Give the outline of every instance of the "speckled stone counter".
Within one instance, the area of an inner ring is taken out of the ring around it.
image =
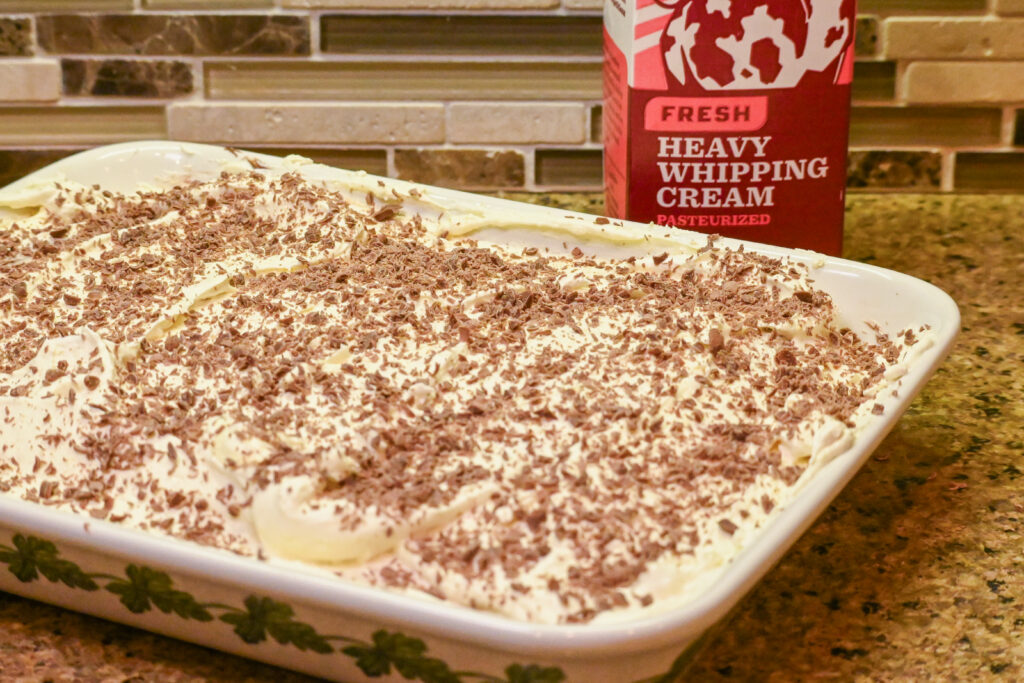
[[[845,256],[922,277],[947,291],[960,304],[964,329],[951,355],[866,466],[818,521],[716,631],[694,662],[689,677],[695,681],[775,681],[1024,680],[1024,413],[1024,196],[859,195],[848,198]],[[208,681],[239,680],[290,683],[312,679],[0,593],[0,681]],[[535,195],[531,200],[599,213],[599,195]]]

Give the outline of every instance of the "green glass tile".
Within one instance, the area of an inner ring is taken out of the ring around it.
[[[535,152],[536,165],[535,169],[536,185],[546,187],[561,187],[570,188],[583,187],[590,188],[602,186],[603,181],[602,150],[541,149]]]
[[[375,175],[387,175],[387,152],[383,149],[344,149],[300,147],[272,147],[246,146],[251,150],[282,157],[294,154],[309,158],[315,162],[329,166],[350,170],[362,170]]]
[[[1024,152],[958,152],[955,157],[954,178],[954,190],[990,190],[1024,192]]]
[[[50,53],[144,55],[181,55],[220,56],[247,55],[300,56],[310,54],[310,27],[308,18],[289,15],[228,14],[222,15],[198,14],[114,14],[110,15],[56,14],[38,16],[37,21],[38,39],[41,46]]]
[[[602,19],[595,16],[448,15],[431,16],[389,15],[328,15],[321,18],[321,47],[324,52],[347,54],[441,55],[496,55],[588,56],[599,57],[602,53]]]
[[[954,146],[999,144],[1001,135],[1001,111],[995,108],[937,107],[914,106],[910,107],[855,107],[851,114],[850,145],[856,147],[925,146]]]
[[[118,11],[131,10],[133,6],[133,0],[0,0],[0,13],[28,12],[41,13],[55,12]]]
[[[929,14],[940,15],[950,13],[984,13],[987,9],[987,0],[859,0],[857,4],[858,11],[863,13],[894,14]]]
[[[205,76],[208,97],[216,99],[249,100],[271,99],[290,100],[425,100],[444,99],[601,100],[601,63],[468,61],[464,62],[375,61],[320,63],[296,62],[249,62],[207,62]]]
[[[852,85],[852,100],[857,101],[884,101],[893,100],[895,95],[895,84],[896,64],[892,62],[880,62],[863,61],[854,63],[854,79]]]
[[[11,145],[48,145],[101,144],[134,140],[157,139],[165,137],[164,109],[160,107],[142,106],[137,107],[121,106],[114,107],[74,106],[51,107],[14,106],[0,108],[0,144]]]

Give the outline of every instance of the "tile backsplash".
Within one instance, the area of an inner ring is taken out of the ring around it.
[[[170,138],[256,148],[277,154],[298,153],[326,163],[430,183],[480,190],[600,189],[601,179],[601,1],[583,0],[0,0],[0,185],[73,152],[98,144],[139,139]],[[916,191],[1024,190],[1024,0],[859,0],[848,187]]]

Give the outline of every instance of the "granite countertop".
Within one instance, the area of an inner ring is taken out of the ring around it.
[[[695,681],[896,680],[1024,680],[1024,582],[1019,581],[1024,564],[1024,196],[854,194],[848,199],[845,256],[923,278],[946,290],[960,305],[964,328],[951,355],[864,468],[808,532],[713,634],[692,665],[691,676]],[[312,679],[195,646],[0,593],[0,675],[4,681],[208,681],[239,680],[295,683]],[[598,213],[602,205],[598,194],[534,195],[531,200]]]

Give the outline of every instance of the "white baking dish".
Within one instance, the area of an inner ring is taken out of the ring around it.
[[[930,326],[932,345],[912,360],[897,397],[888,397],[884,414],[871,419],[852,449],[823,466],[799,493],[730,564],[704,594],[674,610],[621,622],[574,625],[533,625],[460,607],[426,602],[119,526],[0,495],[0,589],[270,663],[335,680],[508,681],[667,681],[683,670],[695,643],[763,576],[839,492],[892,427],[948,351],[960,325],[955,303],[938,288],[909,276],[845,260],[746,242],[747,250],[822,263],[812,274],[818,286],[829,293],[849,320],[873,320],[885,333]],[[76,181],[122,191],[167,177],[217,174],[224,162],[238,163],[238,153],[214,146],[155,141],[98,148],[60,161],[20,181],[15,186],[59,174]],[[579,226],[580,214],[422,186],[310,165],[300,171],[308,177],[341,179],[361,192],[391,186],[404,194],[415,187],[422,195],[425,214],[456,205],[466,220],[488,224],[489,237],[519,241],[531,225]],[[623,227],[653,235],[663,251],[665,230],[626,222]],[[678,231],[669,240],[678,244],[703,244],[706,236]],[[281,164],[277,158],[245,152],[268,167]],[[549,240],[561,245],[565,234]]]

